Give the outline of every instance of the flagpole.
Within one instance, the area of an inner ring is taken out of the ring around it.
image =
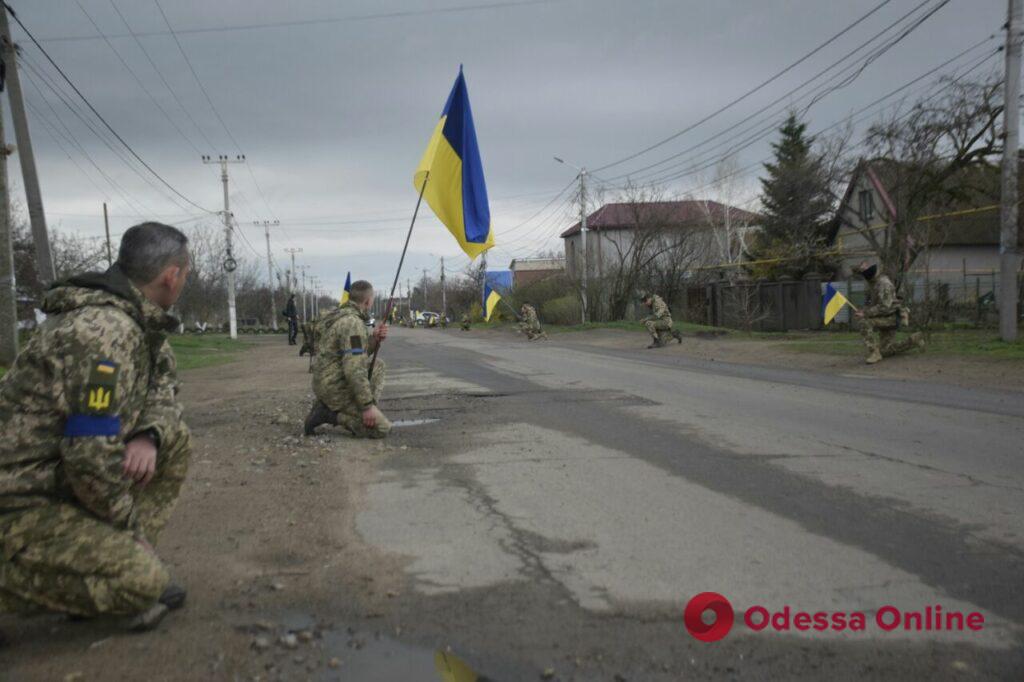
[[[400,258],[389,296],[388,304],[384,316],[385,325],[389,319],[393,305],[395,290],[397,286],[411,236],[429,177],[431,171],[427,170],[424,177],[424,181],[417,200],[412,218]],[[372,374],[381,345],[381,341],[378,340],[368,370],[368,377],[372,377]]]

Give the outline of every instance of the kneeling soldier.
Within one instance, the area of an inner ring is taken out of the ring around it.
[[[683,340],[679,331],[673,329],[673,322],[669,308],[662,298],[656,294],[642,293],[640,301],[653,312],[641,320],[652,337],[652,343],[646,348],[656,348],[665,346],[664,338],[666,334],[681,344]]]
[[[390,432],[391,424],[377,406],[384,383],[384,364],[378,360],[375,364],[372,377],[368,376],[369,357],[387,334],[388,326],[383,324],[374,329],[372,337],[367,333],[368,313],[373,303],[374,293],[371,283],[361,280],[352,284],[349,301],[339,308],[336,313],[322,320],[321,345],[314,364],[313,385],[316,401],[306,419],[304,429],[305,435],[313,435],[315,428],[323,424],[342,426],[357,437],[382,438]]]
[[[168,571],[153,549],[186,477],[190,454],[190,438],[176,394],[175,358],[165,336],[179,324],[167,311],[181,295],[190,267],[186,236],[171,226],[146,222],[124,232],[117,262],[105,273],[88,273],[51,286],[41,306],[48,315],[0,383],[0,539],[0,611],[27,613],[52,610],[82,617],[118,614],[132,615],[134,629],[150,629],[171,609],[184,605],[185,590],[169,583]]]
[[[897,297],[895,287],[890,278],[883,274],[877,274],[877,265],[871,265],[863,260],[855,270],[868,282],[872,305],[859,309],[854,313],[854,317],[860,320],[860,327],[862,338],[868,353],[866,360],[866,364],[874,364],[886,357],[901,353],[916,347],[923,349],[925,344],[923,335],[916,331],[906,339],[896,342],[896,334],[899,328],[909,323],[909,311]]]

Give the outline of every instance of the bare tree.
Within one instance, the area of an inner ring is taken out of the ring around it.
[[[886,207],[888,223],[880,230],[849,223],[862,235],[880,262],[882,269],[893,278],[898,288],[905,283],[907,273],[917,257],[927,246],[929,225],[920,218],[968,200],[983,190],[984,178],[994,169],[991,160],[1002,155],[1002,141],[998,130],[1003,107],[1001,100],[1002,82],[993,77],[982,81],[968,82],[944,79],[944,97],[920,99],[908,112],[894,114],[870,127],[865,138],[871,166],[879,175],[891,205]]]

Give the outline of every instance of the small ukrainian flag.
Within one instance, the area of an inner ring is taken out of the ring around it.
[[[824,324],[828,325],[836,316],[840,312],[844,305],[849,305],[853,308],[848,299],[834,288],[831,283],[827,284],[822,306]]]
[[[500,294],[495,290],[491,288],[490,284],[485,284],[483,298],[483,305],[485,316],[485,321],[489,321],[490,318],[495,308],[501,299]]]
[[[340,300],[340,304],[343,305],[348,302],[350,298],[351,284],[351,274],[352,273],[348,272],[346,278],[344,286],[342,292]]]
[[[423,196],[437,217],[455,237],[463,250],[472,260],[494,245],[486,186],[465,80],[460,65],[460,71],[426,149],[414,175],[414,186]]]

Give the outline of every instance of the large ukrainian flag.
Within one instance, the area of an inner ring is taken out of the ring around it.
[[[494,245],[486,187],[465,80],[460,65],[460,71],[427,147],[414,175],[414,186],[417,192],[422,191],[425,199],[438,218],[455,237],[466,254],[473,259]]]

